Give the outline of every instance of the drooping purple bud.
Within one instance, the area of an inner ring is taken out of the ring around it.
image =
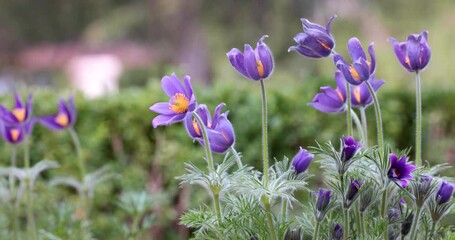
[[[453,193],[453,188],[454,188],[452,184],[446,182],[442,182],[441,186],[438,191],[436,195],[436,202],[440,205],[445,203],[449,201]]]
[[[318,211],[323,212],[326,210],[329,204],[332,197],[331,190],[325,190],[321,188],[320,187],[317,197],[317,202],[316,207]]]
[[[343,136],[342,138],[343,144],[343,148],[341,154],[341,160],[345,162],[350,160],[362,146],[360,143],[360,141],[355,141],[354,137],[350,136],[346,137]]]
[[[357,194],[359,190],[363,183],[358,181],[357,179],[353,179],[355,180],[350,180],[350,183],[347,194],[346,195],[346,199],[349,199],[347,200],[352,201]]]
[[[336,223],[333,229],[331,236],[331,240],[342,240],[343,238],[343,228],[337,223]]]
[[[314,155],[310,153],[306,150],[301,147],[300,148],[299,152],[295,155],[293,159],[292,164],[297,174],[301,173],[306,171],[306,170],[310,164],[314,157]]]

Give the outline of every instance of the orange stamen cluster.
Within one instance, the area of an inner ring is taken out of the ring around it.
[[[354,97],[359,104],[361,101],[360,91],[360,87],[354,87],[353,89],[353,93]]]
[[[24,108],[16,108],[12,110],[12,113],[19,122],[23,122],[25,119],[26,113],[26,109]]]
[[[260,60],[256,60],[256,63],[258,71],[260,77],[262,78],[264,74],[264,68],[262,62]]]
[[[67,114],[62,112],[61,113],[57,113],[59,114],[55,117],[55,122],[61,126],[64,127],[68,126],[69,122],[69,118]]]
[[[16,129],[11,129],[10,132],[11,138],[13,142],[17,142],[19,138],[20,134],[20,130]]]
[[[179,114],[183,113],[187,111],[189,106],[189,100],[184,94],[180,93],[176,93],[171,99],[170,104],[170,109],[176,113]]]
[[[195,131],[198,136],[201,136],[201,133],[198,125],[196,120],[194,118],[192,121],[193,127]]]
[[[338,96],[342,102],[344,102],[344,98],[340,90],[341,89],[336,88],[338,89],[335,90]]]
[[[353,66],[350,66],[349,69],[349,71],[354,79],[358,81],[360,80],[360,76],[357,71]]]

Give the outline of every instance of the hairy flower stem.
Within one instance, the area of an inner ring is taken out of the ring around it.
[[[346,113],[347,125],[347,135],[349,136],[353,136],[353,130],[351,114],[352,109],[351,104],[351,90],[350,85],[347,81],[346,84],[346,95],[347,109]]]
[[[431,235],[430,236],[429,240],[435,239],[436,233],[436,227],[438,222],[437,221],[433,221],[432,226],[430,232]]]
[[[381,152],[381,156],[384,152],[384,141],[383,132],[382,119],[380,106],[375,92],[371,84],[367,81],[365,81],[371,95],[372,95],[374,104],[376,120],[377,130],[377,138],[380,154]]]
[[[282,219],[283,221],[287,221],[287,201],[283,199],[282,202],[281,211]]]
[[[270,238],[272,240],[278,240],[278,237],[275,231],[275,227],[274,227],[272,215],[270,203],[270,199],[267,196],[263,195],[262,197],[262,201],[264,205],[266,212],[267,221],[269,226],[269,230]]]
[[[36,226],[33,213],[33,203],[32,196],[31,196],[33,191],[30,173],[30,166],[29,147],[28,138],[27,136],[24,140],[24,164],[27,174],[27,176],[25,180],[25,187],[26,185],[25,193],[26,203],[27,225],[27,231],[28,239],[32,240],[37,239],[36,232]]]
[[[349,237],[349,209],[347,208],[343,208],[343,222],[344,226],[342,227],[344,227],[343,232],[343,239],[348,239]]]
[[[351,109],[351,113],[352,119],[353,119],[357,129],[361,138],[364,139],[365,137],[365,136],[361,122],[357,115],[353,109]]]
[[[200,117],[196,112],[192,112],[192,116],[195,118],[202,130],[203,138],[205,144],[206,159],[208,164],[208,168],[209,172],[214,172],[214,166],[212,153],[210,147],[209,141],[206,128],[204,123]]]
[[[72,140],[75,147],[78,161],[78,166],[80,174],[81,183],[84,185],[84,189],[85,189],[86,188],[84,178],[85,180],[86,173],[84,159],[82,154],[82,150],[79,138],[77,133],[74,129],[73,127],[69,127],[68,130],[70,134]],[[88,200],[88,196],[86,194],[85,190],[83,190],[81,194],[81,200],[82,208],[85,214],[85,216],[89,216],[91,205]]]
[[[11,223],[13,231],[12,236],[14,240],[18,240],[19,238],[19,228],[18,213],[19,209],[16,190],[15,187],[15,181],[14,177],[12,173],[10,173],[9,180],[10,188],[10,192],[13,197],[12,198],[12,204],[11,202],[12,208],[12,216]],[[15,168],[17,165],[17,150],[16,146],[13,146],[11,150],[11,168]]]
[[[416,148],[415,152],[416,166],[421,166],[422,162],[421,152],[422,148],[422,113],[421,92],[421,86],[420,75],[418,71],[416,71],[416,77],[415,75],[416,83]]]
[[[354,213],[355,217],[354,215],[356,222],[356,228],[357,228],[356,230],[357,236],[358,234],[361,238],[362,232],[362,225],[360,221],[361,221],[360,218],[360,213],[358,201],[356,203],[355,201],[354,208]]]
[[[416,239],[417,230],[419,223],[421,211],[422,207],[417,207],[414,219],[412,225],[411,230],[410,239]]]
[[[215,209],[219,226],[222,226],[223,224],[221,212],[220,202],[219,197],[219,192],[213,192],[213,194]]]
[[[242,162],[238,153],[232,145],[229,149],[230,151],[234,156],[236,160],[238,168],[241,169],[243,166]]]
[[[268,116],[267,109],[267,101],[265,88],[264,81],[262,78],[260,81],[261,85],[262,99],[262,144],[263,166],[263,180],[264,186],[267,186],[268,182],[269,175],[268,170],[269,172],[268,148],[268,127],[267,114]]]
[[[363,138],[365,147],[368,147],[368,132],[367,123],[367,119],[365,111],[365,108],[361,107],[363,108],[360,108],[360,112],[362,125],[365,138],[364,139]]]
[[[319,231],[320,227],[320,222],[316,221],[316,225],[313,233],[313,240],[318,240]]]
[[[361,223],[360,228],[360,239],[365,239],[363,238],[367,236],[366,231],[364,215],[366,213],[362,212],[361,212],[359,213],[360,217],[359,215],[360,225]]]
[[[386,213],[387,207],[387,189],[385,189],[382,196],[381,209],[381,215],[383,219],[386,223],[386,225],[385,229],[383,233],[383,238],[384,240],[388,240],[388,218]]]

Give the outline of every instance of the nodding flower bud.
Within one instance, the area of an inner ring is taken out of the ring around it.
[[[341,154],[341,160],[345,162],[350,160],[362,146],[360,143],[360,141],[355,141],[354,137],[351,136],[345,137],[343,135],[342,140],[343,142],[343,146]]]
[[[406,218],[402,224],[401,227],[401,233],[404,237],[405,236],[410,232],[414,216],[414,213],[411,212]]]
[[[441,205],[449,201],[453,193],[453,185],[449,183],[445,182],[443,182],[436,195],[436,202],[440,205]]]
[[[320,187],[317,197],[317,204],[316,206],[318,211],[322,212],[326,210],[329,204],[332,197],[331,190],[325,190],[321,188]]]
[[[301,147],[298,153],[294,156],[292,163],[297,174],[301,173],[306,171],[306,170],[310,164],[314,157],[314,155],[310,153],[306,150]]]
[[[284,240],[299,240],[303,239],[301,237],[301,230],[299,229],[293,229],[295,228],[288,230],[286,233]]]
[[[348,190],[348,192],[346,194],[346,199],[350,201],[352,201],[356,197],[359,190],[363,183],[358,181],[357,179],[353,179],[355,180],[350,180],[350,184]]]
[[[337,223],[336,223],[331,233],[330,240],[342,240],[343,238],[343,228]]]

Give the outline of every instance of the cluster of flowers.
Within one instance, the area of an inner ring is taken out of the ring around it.
[[[375,79],[376,59],[372,42],[368,47],[368,58],[358,38],[351,38],[347,45],[352,61],[348,61],[334,51],[335,41],[329,29],[335,16],[330,19],[325,27],[302,18],[303,32],[296,35],[294,39],[298,45],[288,48],[310,58],[331,57],[337,70],[334,75],[337,88],[324,86],[309,105],[320,111],[327,113],[347,113],[347,137],[342,137],[340,151],[334,149],[330,142],[326,147],[315,148],[311,151],[301,148],[294,157],[290,169],[296,175],[304,174],[316,155],[321,158],[321,163],[328,173],[325,182],[330,188],[315,192],[313,232],[314,239],[318,238],[320,225],[329,211],[338,208],[343,215],[343,225],[333,223],[331,239],[368,238],[363,214],[376,201],[381,202],[380,215],[384,224],[382,229],[384,239],[404,238],[411,232],[409,239],[416,239],[420,219],[425,203],[432,221],[432,230],[424,234],[430,238],[436,235],[438,222],[448,212],[452,205],[453,185],[437,177],[426,168],[421,166],[421,137],[420,71],[426,67],[430,59],[431,51],[427,41],[428,31],[410,35],[404,43],[390,38],[396,56],[407,71],[416,73],[417,93],[417,111],[416,164],[408,163],[406,154],[391,153],[384,145],[381,114],[376,93],[385,81]],[[224,153],[229,150],[236,156],[240,170],[243,165],[234,147],[235,139],[234,129],[227,118],[228,112],[220,113],[224,104],[217,105],[212,118],[206,105],[197,103],[194,95],[189,76],[185,76],[183,85],[175,74],[163,77],[161,84],[164,91],[170,98],[169,102],[162,102],[154,105],[149,109],[159,114],[152,122],[153,126],[168,125],[183,121],[186,130],[192,139],[197,141],[206,148],[209,173],[207,179],[215,171],[211,152]],[[263,36],[259,40],[255,49],[246,43],[243,52],[235,48],[228,52],[227,56],[231,64],[240,74],[249,79],[260,82],[263,96],[263,168],[262,177],[257,180],[263,184],[256,187],[268,190],[256,196],[262,201],[270,239],[283,238],[274,229],[279,229],[278,225],[279,219],[272,217],[271,203],[281,197],[285,216],[287,211],[286,196],[274,197],[272,182],[278,179],[268,174],[279,172],[268,168],[267,127],[267,108],[264,81],[272,74],[274,66],[272,53],[263,40],[268,36]],[[365,110],[372,103],[375,107],[377,131],[377,147],[368,147]],[[222,212],[218,197],[220,190],[209,182],[207,186],[213,198],[219,226],[223,226]],[[401,204],[412,203],[405,213],[401,210],[403,221],[398,224],[392,220],[396,213],[395,198],[400,199]],[[352,119],[362,140],[357,142],[353,136]],[[301,239],[301,235],[289,230],[286,239]],[[359,109],[362,117],[360,121],[352,107]],[[354,219],[349,218],[350,211],[354,211],[355,215]],[[361,169],[369,169],[370,173],[365,174]],[[351,225],[355,227],[355,233],[349,230]],[[353,224],[353,219],[358,220],[358,225]],[[382,194],[381,201],[375,198]],[[282,173],[291,180],[296,179]],[[201,226],[190,223],[189,226]],[[253,193],[258,189],[250,189]],[[288,221],[284,216],[282,221]],[[253,234],[251,239],[257,238]]]

